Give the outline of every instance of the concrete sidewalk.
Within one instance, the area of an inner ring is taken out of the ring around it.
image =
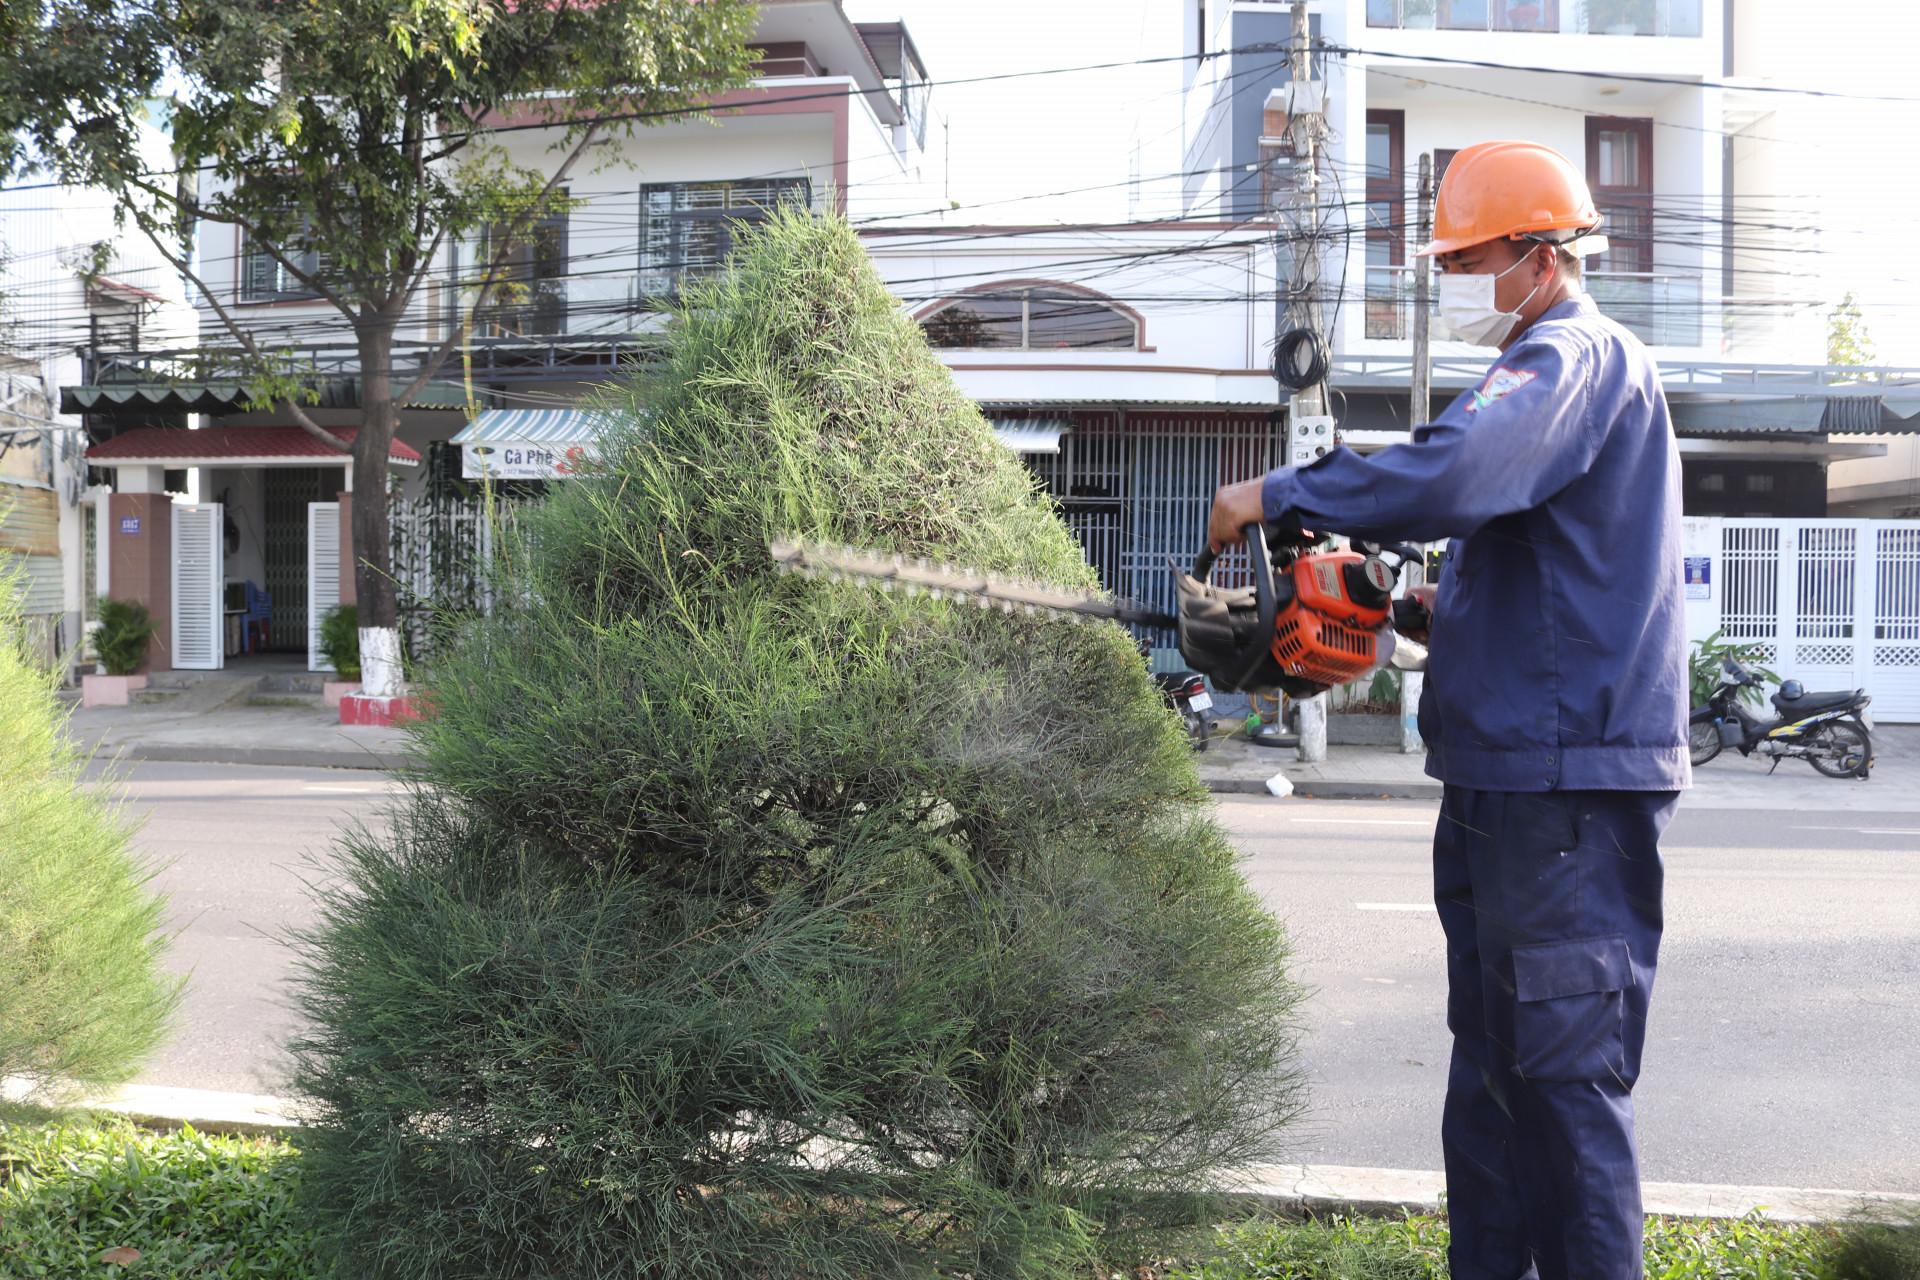
[[[1332,1166],[1285,1165],[1249,1168],[1224,1187],[1236,1198],[1285,1213],[1391,1216],[1441,1211],[1445,1180],[1440,1172]],[[1642,1189],[1647,1214],[1695,1218],[1733,1218],[1752,1213],[1780,1222],[1827,1222],[1899,1212],[1920,1213],[1920,1195],[1888,1194],[1842,1190],[1647,1182]],[[198,1131],[293,1137],[301,1122],[299,1108],[290,1100],[277,1097],[146,1086],[127,1086],[111,1097],[81,1104],[85,1110],[122,1116],[146,1127],[166,1129],[188,1124]]]
[[[211,694],[149,706],[75,708],[69,722],[69,735],[94,755],[124,759],[389,770],[405,767],[412,742],[403,729],[362,727],[342,728],[333,711],[299,706],[249,705],[239,697],[221,701]],[[1726,753],[1695,771],[1695,786],[1683,795],[1683,805],[1696,808],[1759,809],[1920,813],[1920,725],[1879,725],[1873,732],[1876,762],[1870,781],[1823,778],[1802,761],[1782,761],[1770,775],[1768,762]],[[1202,780],[1216,793],[1267,794],[1267,779],[1284,773],[1300,798],[1438,799],[1442,786],[1424,773],[1425,757],[1383,747],[1335,745],[1324,762],[1301,763],[1295,749],[1258,747],[1238,733],[1217,737],[1195,758]]]
[[[1876,763],[1869,780],[1825,778],[1803,761],[1783,760],[1770,772],[1772,762],[1726,753],[1694,771],[1694,786],[1682,795],[1683,807],[1715,809],[1759,809],[1920,813],[1920,725],[1878,725],[1872,733]],[[1196,759],[1202,778],[1214,792],[1267,794],[1267,780],[1280,773],[1293,783],[1295,795],[1311,798],[1377,798],[1432,799],[1441,796],[1441,784],[1424,773],[1425,755],[1369,746],[1330,746],[1327,760],[1310,764],[1299,761],[1295,749],[1258,747],[1237,734],[1213,740]]]

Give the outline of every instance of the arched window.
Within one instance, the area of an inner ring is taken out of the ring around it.
[[[992,289],[956,298],[920,318],[931,345],[941,348],[1036,350],[1136,350],[1139,346],[1139,324],[1137,318],[1100,297],[1058,286],[1038,285],[1018,288]]]

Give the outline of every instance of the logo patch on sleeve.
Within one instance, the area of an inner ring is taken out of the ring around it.
[[[1483,386],[1475,391],[1472,400],[1466,407],[1466,412],[1473,413],[1503,398],[1534,380],[1537,376],[1533,371],[1515,370],[1504,367],[1496,367],[1490,374]]]

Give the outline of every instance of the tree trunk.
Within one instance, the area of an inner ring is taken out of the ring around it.
[[[390,452],[399,413],[393,399],[392,361],[393,329],[384,316],[362,326],[359,333],[361,424],[353,445],[352,553],[359,625],[364,692],[378,697],[401,694],[403,677],[399,662],[397,598],[390,565],[391,537],[387,496]]]

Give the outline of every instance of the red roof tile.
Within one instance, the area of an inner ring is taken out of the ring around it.
[[[188,466],[229,459],[281,458],[344,462],[346,457],[298,426],[260,426],[256,427],[220,427],[197,430],[142,428],[125,432],[88,449],[87,458],[97,465],[111,465],[117,462],[135,461],[156,465],[163,461]],[[423,459],[415,449],[396,439],[389,450],[390,460],[416,464]],[[331,433],[351,444],[357,433],[358,427],[329,427]]]

